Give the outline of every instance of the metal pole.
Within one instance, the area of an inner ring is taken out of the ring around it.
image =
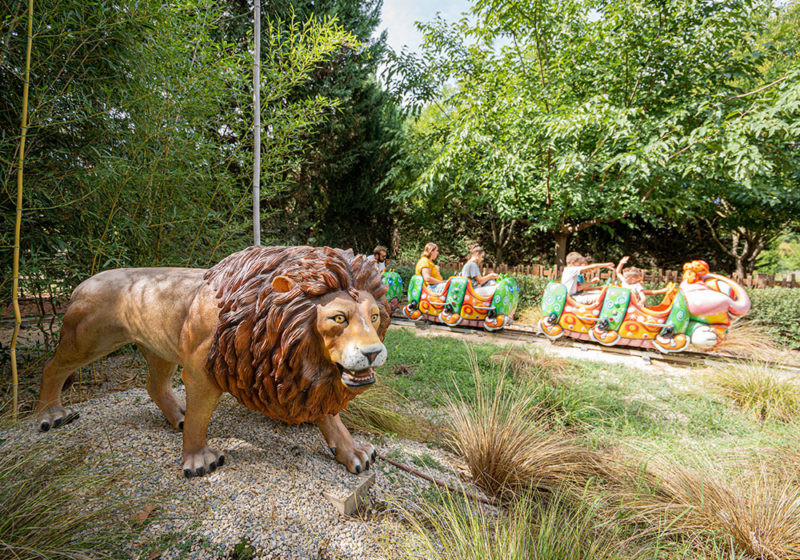
[[[23,85],[21,133],[17,174],[17,194],[16,205],[15,238],[13,250],[12,283],[12,297],[15,319],[15,323],[10,348],[10,353],[12,373],[12,392],[13,396],[12,409],[13,419],[17,420],[18,410],[18,373],[16,355],[16,347],[21,321],[21,315],[18,302],[19,268],[22,210],[23,202],[23,167],[25,146],[28,127],[27,121],[31,55],[32,43],[33,0],[28,1],[28,19],[25,76]]]
[[[261,155],[260,151],[261,143],[260,102],[260,40],[261,32],[260,19],[261,15],[260,0],[254,0],[254,66],[253,83],[254,91],[253,95],[254,103],[254,142],[253,197],[253,223],[254,245],[260,247],[260,177]]]

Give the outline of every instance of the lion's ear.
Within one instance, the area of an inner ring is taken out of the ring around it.
[[[286,276],[281,275],[276,277],[272,281],[272,288],[275,292],[284,293],[289,291],[295,286],[295,282]]]

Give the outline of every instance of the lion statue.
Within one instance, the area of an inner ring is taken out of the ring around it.
[[[183,471],[186,477],[201,476],[223,465],[225,456],[207,445],[207,425],[223,390],[232,394],[240,403],[269,417],[292,425],[312,420],[320,428],[336,460],[354,474],[367,469],[377,456],[372,445],[355,443],[338,414],[351,399],[375,382],[374,368],[385,363],[387,352],[382,342],[390,321],[385,287],[373,264],[350,250],[304,247],[252,247],[230,255],[211,269],[165,268],[116,269],[99,273],[80,284],[73,293],[63,321],[58,348],[44,367],[37,413],[37,425],[42,432],[69,423],[79,416],[74,409],[62,405],[60,393],[77,368],[100,358],[127,343],[135,343],[147,361],[149,373],[146,389],[172,426],[183,431]],[[179,364],[186,392],[185,406],[174,396],[170,379]]]

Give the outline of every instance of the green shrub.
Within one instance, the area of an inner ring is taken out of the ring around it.
[[[543,290],[550,280],[546,278],[526,275],[512,275],[520,288],[520,299],[518,307],[520,310],[533,307],[538,308],[541,304]]]
[[[768,288],[747,290],[752,302],[752,309],[744,319],[757,322],[764,327],[771,338],[779,345],[791,348],[800,348],[800,289],[792,288],[772,287]]]

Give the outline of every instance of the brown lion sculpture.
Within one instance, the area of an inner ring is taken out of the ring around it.
[[[369,468],[376,455],[372,444],[356,444],[337,414],[354,397],[375,381],[374,368],[385,363],[387,352],[382,342],[390,320],[385,288],[373,264],[349,251],[328,248],[296,247],[251,247],[228,257],[209,270],[178,268],[116,269],[99,273],[80,284],[73,292],[54,355],[44,366],[37,420],[41,432],[73,421],[79,414],[61,404],[61,392],[76,368],[98,359],[125,344],[134,342],[146,358],[149,371],[147,391],[172,425],[183,430],[183,470],[186,477],[201,476],[223,465],[225,456],[207,446],[207,426],[222,391],[230,392],[241,404],[292,425],[311,420],[318,425],[336,459],[355,474]],[[180,363],[186,392],[185,408],[171,389],[171,376]]]

